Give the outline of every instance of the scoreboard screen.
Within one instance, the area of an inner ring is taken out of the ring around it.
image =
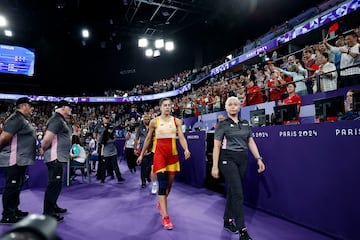
[[[34,75],[35,54],[34,50],[22,47],[16,46],[6,45],[0,44],[0,73],[18,74],[30,76]]]

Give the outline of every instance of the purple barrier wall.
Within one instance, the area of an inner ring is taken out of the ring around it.
[[[342,239],[360,239],[358,233],[360,210],[360,190],[357,186],[360,182],[360,175],[355,172],[360,169],[359,152],[358,148],[360,140],[360,121],[341,121],[329,123],[253,128],[254,137],[266,165],[266,171],[260,175],[256,171],[257,166],[256,161],[250,156],[249,167],[244,185],[246,202],[256,207],[333,236]]]
[[[48,181],[47,167],[43,160],[37,160],[34,165],[29,166],[28,169],[28,173],[29,177],[28,182],[28,187],[31,188],[46,188]],[[66,178],[66,167],[65,169],[65,180]],[[64,181],[64,186],[66,182],[67,181]]]
[[[205,146],[206,140],[206,131],[201,131],[199,132],[185,133],[185,137],[186,137],[189,149],[191,153],[191,157],[187,160],[184,159],[184,155],[183,150],[178,140],[177,145],[181,170],[176,176],[175,180],[191,185],[195,187],[203,187],[205,182],[206,174],[206,150]]]

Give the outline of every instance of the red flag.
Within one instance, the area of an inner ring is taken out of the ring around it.
[[[315,64],[314,63],[311,67],[312,69],[317,70],[319,69],[319,66]]]
[[[338,31],[339,25],[336,21],[334,24],[329,27],[328,34],[329,34],[336,31],[337,29]]]

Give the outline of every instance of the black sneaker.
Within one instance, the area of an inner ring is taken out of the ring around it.
[[[224,229],[232,233],[237,234],[239,233],[238,229],[236,227],[233,222],[234,221],[224,220]]]
[[[60,214],[68,212],[67,211],[67,209],[66,208],[62,208],[58,206],[56,206],[54,210],[56,212],[54,213]]]
[[[125,179],[121,177],[119,177],[118,180],[119,183],[121,183],[125,181]]]
[[[248,234],[247,230],[246,229],[242,229],[244,230],[241,230],[239,240],[252,240],[252,239]]]
[[[17,218],[23,218],[29,215],[29,212],[25,212],[18,209],[19,210],[16,210],[15,214]]]
[[[144,184],[143,182],[141,185],[141,188],[145,188],[146,186],[145,182]]]
[[[56,218],[54,219],[58,222],[60,222],[64,221],[64,217],[60,215],[56,214],[52,214],[54,215],[50,215],[54,218]]]
[[[11,217],[3,217],[0,221],[1,224],[12,224],[17,223],[20,219],[15,216]]]

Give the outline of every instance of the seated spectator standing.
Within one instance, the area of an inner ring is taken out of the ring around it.
[[[318,58],[319,58],[320,65],[318,70],[316,70],[315,75],[319,75],[319,81],[315,81],[314,90],[314,92],[319,91],[323,92],[324,91],[329,91],[336,90],[337,88],[337,77],[336,66],[332,63],[328,61],[329,58],[328,53],[325,52],[320,54]],[[320,86],[317,86],[319,82]]]
[[[340,71],[340,77],[338,80],[338,88],[360,84],[360,67],[358,64],[360,63],[359,56],[359,49],[360,45],[357,41],[357,37],[356,33],[352,31],[352,32],[347,33],[345,37],[345,41],[346,45],[341,47],[335,47],[329,44],[326,38],[323,41],[326,46],[330,52],[335,53],[341,53],[340,64],[340,69],[344,69]],[[349,67],[354,65],[354,67]]]
[[[281,95],[283,94],[282,87],[283,89],[283,84],[287,84],[286,83],[282,77],[281,77],[279,72],[275,70],[276,71],[273,71],[271,75],[271,79],[267,82],[267,84],[266,88],[270,88],[269,95],[269,100],[272,101],[281,99]]]
[[[310,77],[313,75],[317,68],[317,65],[315,64],[315,60],[313,56],[314,54],[313,49],[309,47],[303,51],[303,54],[302,59],[304,64],[304,68],[306,69],[308,74],[308,78],[306,82],[305,82],[307,89],[308,94],[313,94],[313,81],[314,79]]]
[[[292,55],[288,57],[289,66],[288,71],[278,68],[274,68],[284,74],[289,76],[292,77],[293,81],[296,85],[296,94],[300,96],[303,96],[308,94],[307,89],[305,82],[307,77],[308,77],[308,73],[306,69],[305,70],[295,57],[296,56]]]
[[[185,103],[184,110],[184,118],[186,118],[194,116],[194,104],[191,99],[192,98],[188,98]]]
[[[298,119],[296,120],[294,120],[284,123],[284,125],[289,124],[293,124],[300,123],[300,113],[301,101],[301,97],[299,96],[295,93],[296,85],[295,83],[291,82],[287,84],[287,87],[288,97],[284,98],[284,100],[283,101],[279,100],[278,105],[297,104]]]
[[[263,99],[262,92],[260,88],[260,87],[254,85],[254,81],[248,79],[247,88],[247,94],[246,105],[253,105],[263,103]]]

